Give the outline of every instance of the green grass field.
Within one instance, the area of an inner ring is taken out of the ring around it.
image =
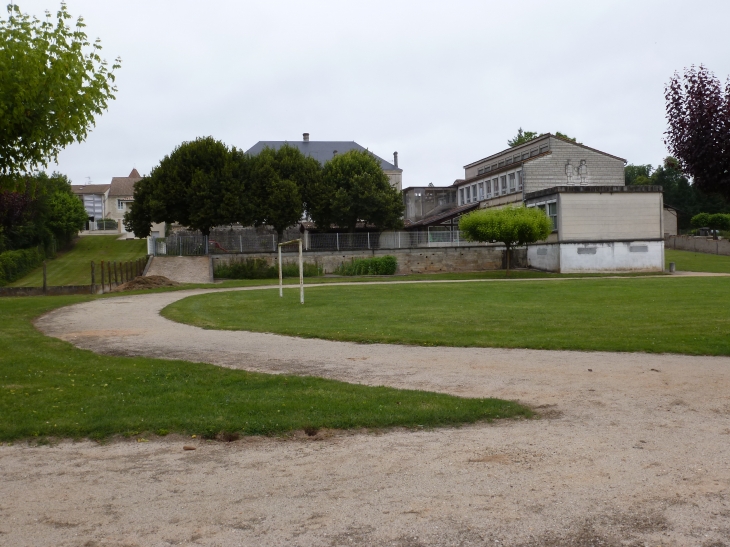
[[[730,273],[730,256],[715,255],[703,253],[665,249],[665,255],[666,267],[668,270],[670,262],[675,262],[677,271],[711,272],[712,273]]]
[[[666,352],[690,354],[730,355],[730,278],[638,278],[436,284],[312,287],[305,291],[305,305],[300,305],[295,291],[287,290],[282,300],[276,291],[234,292],[203,295],[186,298],[165,308],[162,313],[170,319],[207,328],[257,331],[336,340],[430,345],[622,351]]]
[[[74,285],[87,285],[91,284],[90,275],[90,263],[93,259],[97,264],[102,260],[122,262],[135,260],[146,256],[146,240],[118,240],[119,235],[104,235],[102,236],[85,236],[78,239],[71,250],[60,254],[55,259],[47,261],[47,281],[49,286]],[[26,276],[11,284],[10,287],[35,287],[42,286],[42,268],[37,268]]]
[[[32,325],[32,319],[54,308],[87,300],[93,297],[56,297],[0,298],[0,440],[7,441],[24,438],[103,438],[114,434],[139,435],[178,433],[212,437],[221,432],[248,434],[274,434],[307,428],[369,428],[455,425],[483,420],[533,415],[530,410],[513,402],[491,399],[466,399],[434,393],[357,385],[317,378],[249,373],[198,363],[142,358],[109,357],[74,348],[71,344],[40,334]]]

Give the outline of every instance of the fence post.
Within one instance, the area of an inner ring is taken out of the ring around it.
[[[397,232],[398,238],[398,247],[400,250],[401,246],[401,241],[400,243],[401,236],[401,232],[399,231]]]
[[[118,285],[117,266],[117,265],[116,261],[113,262],[114,272],[114,279],[115,285]]]
[[[109,288],[110,293],[112,289],[112,281],[111,266],[111,262],[109,261],[108,260],[107,265],[108,280]]]
[[[105,274],[104,267],[104,263],[103,259],[100,263],[101,277],[101,284],[102,294],[104,293],[105,287]]]
[[[368,249],[370,249],[370,234],[371,233],[367,232],[367,239]]]
[[[276,242],[275,238],[276,236],[272,234],[272,248],[275,252],[276,250]]]
[[[241,254],[243,252],[242,243],[242,235],[240,235],[239,238],[239,246]]]
[[[95,294],[95,265],[94,261],[91,261],[91,294]]]
[[[47,265],[45,259],[43,262],[43,294],[46,295],[47,293]]]
[[[339,233],[336,233],[336,241],[337,251],[339,251]]]

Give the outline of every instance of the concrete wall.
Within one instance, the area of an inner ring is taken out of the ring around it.
[[[618,271],[650,272],[654,271],[659,272],[664,270],[664,248],[663,241],[638,241],[629,242],[577,243],[568,244],[560,243],[560,273],[571,273]]]
[[[560,246],[552,244],[545,244],[541,245],[530,245],[527,249],[527,258],[529,267],[532,268],[545,271],[560,272]]]
[[[550,154],[525,162],[523,169],[525,192],[527,193],[557,186],[572,185],[599,186],[625,186],[624,160],[614,158],[598,152],[552,137],[550,137]],[[587,173],[583,179],[577,171],[583,159],[585,163]],[[569,160],[575,173],[570,179],[566,173],[566,165]]]
[[[712,238],[689,236],[670,236],[665,239],[666,248],[672,249],[689,251],[730,256],[730,240],[713,240]]]
[[[665,238],[670,235],[678,235],[678,224],[677,211],[670,209],[665,208],[663,211],[663,233]]]
[[[662,194],[657,192],[648,193],[560,193],[558,200],[558,229],[560,241],[604,241],[637,239],[662,239]]]
[[[505,265],[504,246],[485,246],[444,247],[423,249],[404,249],[372,250],[337,252],[326,251],[306,252],[303,257],[306,262],[315,263],[323,267],[325,273],[333,273],[337,267],[354,259],[368,258],[388,255],[395,256],[398,262],[398,274],[479,271],[503,269]],[[213,265],[233,260],[243,260],[257,258],[262,258],[272,265],[276,263],[276,253],[257,253],[240,255],[234,254],[213,256]],[[527,267],[527,249],[517,249],[512,252],[511,267]],[[282,258],[283,262],[296,262],[297,254],[285,253]]]

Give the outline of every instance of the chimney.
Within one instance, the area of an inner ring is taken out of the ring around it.
[[[303,141],[305,142],[309,142],[309,133],[303,133]]]
[[[398,167],[398,153],[397,151],[393,153],[394,161],[394,165],[397,169]]]

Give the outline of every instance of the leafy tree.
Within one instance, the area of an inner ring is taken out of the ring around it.
[[[292,176],[297,176],[297,168],[290,163],[291,158],[286,150],[282,155],[272,149],[266,148],[252,159],[252,167],[250,173],[250,184],[256,199],[257,206],[254,215],[256,225],[270,225],[276,230],[279,240],[282,240],[283,230],[301,220],[304,208],[299,186],[295,181],[288,178],[283,178],[283,173]],[[280,165],[281,155],[285,158],[284,166]]]
[[[68,244],[71,240],[84,226],[88,218],[88,216],[83,204],[77,197],[69,192],[55,192],[48,200],[48,219],[47,226],[61,244]]]
[[[509,275],[510,265],[510,253],[512,248],[546,239],[552,231],[552,221],[543,211],[537,208],[528,208],[521,206],[509,206],[499,209],[481,209],[465,215],[460,219],[459,227],[468,241],[488,242],[495,241],[504,243],[507,255],[507,272]]]
[[[207,237],[212,227],[238,221],[240,214],[229,195],[247,195],[241,181],[232,175],[232,152],[225,144],[209,136],[180,144],[152,170],[149,176],[142,179],[135,186],[134,201],[130,209],[125,215],[125,226],[139,237],[149,236],[152,222],[179,223],[194,230],[199,230]]]
[[[54,23],[48,11],[44,21],[22,13],[17,5],[9,4],[7,20],[0,20],[0,123],[0,182],[18,181],[8,176],[31,171],[39,166],[46,166],[49,159],[55,160],[62,149],[70,143],[83,141],[98,115],[107,109],[107,102],[114,99],[114,71],[121,66],[118,58],[110,69],[100,55],[101,46],[99,40],[90,44],[84,31],[83,18],[78,18],[74,29],[66,25],[71,16],[62,2]]]
[[[653,169],[652,165],[636,165],[630,164],[624,167],[625,181],[626,185],[650,184],[650,179]]]
[[[706,193],[717,193],[730,200],[730,80],[724,88],[719,80],[704,66],[700,64],[699,68],[692,67],[685,69],[683,77],[675,72],[665,89],[666,110],[668,123],[665,142],[671,153],[678,159],[681,170],[692,177],[696,186]]]
[[[388,178],[383,171],[379,162],[369,151],[350,150],[329,160],[324,166],[321,185],[316,188],[323,200],[310,213],[319,226],[328,226],[331,221],[353,233],[358,222],[372,223],[380,230],[397,229],[401,227],[404,208],[401,194],[391,186]]]
[[[576,138],[572,137],[558,131],[555,134],[556,137],[559,137],[569,141],[576,142]],[[577,143],[580,144],[582,143]]]
[[[730,230],[730,214],[725,214],[717,213],[713,214],[705,213],[700,213],[691,218],[691,225],[696,228],[710,228],[713,232],[713,239],[717,239],[717,231],[722,230]]]
[[[538,132],[525,131],[520,127],[518,130],[517,134],[514,138],[507,140],[509,147],[514,147],[525,143],[538,137]]]

